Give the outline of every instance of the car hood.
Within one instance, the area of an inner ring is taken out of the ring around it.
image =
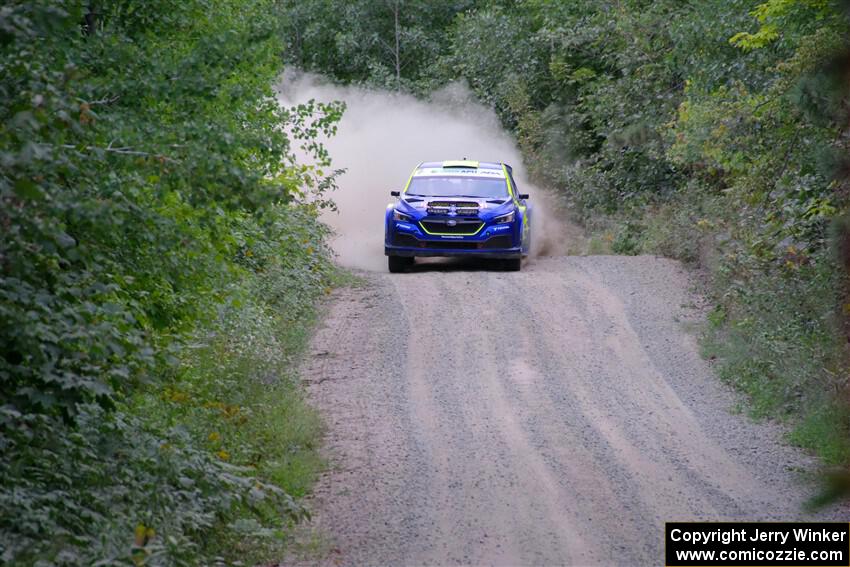
[[[513,201],[509,198],[482,198],[457,196],[447,197],[419,197],[410,196],[401,198],[397,207],[404,212],[414,212],[417,217],[427,214],[438,215],[478,215],[486,217],[498,212],[503,213],[513,208]]]

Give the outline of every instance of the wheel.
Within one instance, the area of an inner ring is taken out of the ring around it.
[[[403,272],[408,268],[414,263],[414,257],[394,256],[388,256],[388,269],[390,273],[399,273]]]
[[[507,259],[503,261],[504,269],[507,271],[520,271],[522,266],[522,258],[510,258],[512,259]]]

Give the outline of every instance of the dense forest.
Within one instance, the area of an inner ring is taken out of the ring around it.
[[[0,421],[0,562],[27,565],[254,563],[277,556],[287,527],[308,514],[300,502],[318,468],[319,419],[304,402],[292,366],[308,335],[316,300],[343,277],[333,265],[319,214],[330,202],[337,172],[316,137],[332,134],[345,106],[335,103],[281,108],[271,92],[286,65],[324,74],[338,82],[408,92],[423,97],[451,82],[464,82],[513,134],[536,181],[552,190],[588,229],[593,252],[662,254],[683,260],[704,272],[711,309],[705,355],[717,359],[722,377],[749,395],[753,414],[789,420],[792,441],[836,465],[850,463],[847,342],[850,335],[850,195],[848,7],[832,0],[621,0],[554,2],[542,0],[238,0],[134,1],[12,0],[0,10]],[[294,155],[302,145],[318,165],[300,165]]]
[[[483,103],[495,109],[505,127],[514,133],[534,180],[556,192],[593,235],[591,251],[624,254],[655,253],[683,260],[704,271],[713,305],[705,354],[719,360],[721,376],[750,395],[753,414],[792,420],[792,442],[815,450],[829,464],[850,460],[850,414],[847,407],[850,292],[846,284],[850,255],[848,174],[850,170],[848,5],[830,0],[740,0],[482,1],[444,0],[435,2],[310,0],[286,3],[287,59],[298,67],[330,75],[337,81],[412,92],[424,97],[450,82],[464,81]]]

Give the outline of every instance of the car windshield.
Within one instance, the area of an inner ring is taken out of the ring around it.
[[[422,176],[413,178],[407,190],[406,194],[429,197],[466,197],[489,198],[500,198],[509,197],[505,178],[485,178],[461,176]]]

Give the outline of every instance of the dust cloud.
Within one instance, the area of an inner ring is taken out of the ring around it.
[[[289,106],[313,100],[323,102],[342,100],[347,106],[336,135],[323,141],[333,161],[333,167],[347,170],[338,180],[339,189],[332,195],[339,212],[327,211],[322,218],[336,233],[332,246],[343,266],[368,270],[386,270],[386,261],[383,252],[384,212],[387,204],[394,200],[388,193],[392,190],[402,190],[413,168],[420,162],[467,158],[480,161],[501,161],[512,165],[520,192],[529,193],[532,210],[532,255],[563,254],[566,249],[566,229],[552,212],[548,195],[528,182],[524,173],[520,154],[511,137],[501,127],[493,111],[476,102],[465,86],[453,83],[433,95],[429,101],[422,101],[408,95],[327,84],[315,75],[287,72],[278,87],[278,97],[281,104]]]

